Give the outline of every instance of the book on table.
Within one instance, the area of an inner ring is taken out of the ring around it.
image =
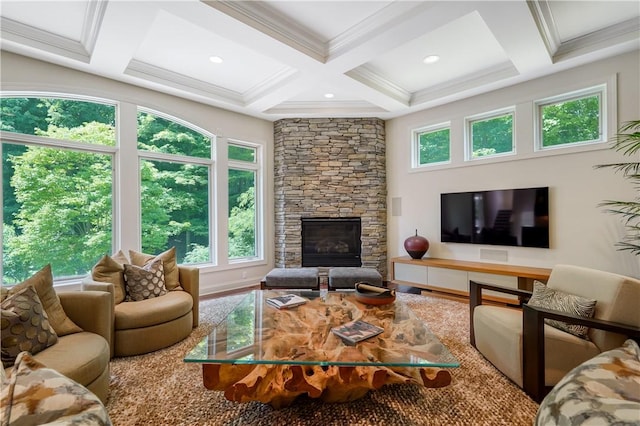
[[[307,299],[294,294],[286,294],[283,295],[266,299],[267,304],[268,304],[279,309],[286,309],[298,306],[303,304],[307,302]]]
[[[348,343],[355,344],[359,342],[370,338],[382,333],[385,329],[362,320],[355,320],[337,327],[333,327],[331,330],[334,334],[338,336]]]

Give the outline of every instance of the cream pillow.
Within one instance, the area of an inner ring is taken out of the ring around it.
[[[166,289],[169,291],[176,289],[180,286],[179,279],[179,272],[176,258],[175,247],[173,247],[168,250],[158,255],[150,255],[131,250],[129,250],[129,254],[132,264],[136,266],[144,266],[155,259],[157,257],[162,259],[163,263]]]
[[[29,286],[33,286],[48,316],[49,322],[59,337],[69,334],[80,332],[83,330],[73,322],[66,314],[63,309],[58,296],[53,287],[53,280],[50,263],[43,268],[27,280],[8,289],[2,288],[2,300],[11,295],[15,294]]]
[[[113,284],[114,288],[114,300],[115,304],[119,304],[125,300],[126,294],[124,275],[124,265],[130,262],[121,250],[112,256],[104,255],[92,269],[92,279],[99,282],[105,282]]]

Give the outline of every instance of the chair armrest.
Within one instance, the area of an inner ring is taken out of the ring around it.
[[[81,282],[83,291],[100,291],[107,292],[111,293],[115,301],[115,292],[113,284],[104,282],[94,281],[90,276],[86,276]]]
[[[111,349],[112,346],[114,319],[113,297],[107,292],[101,291],[75,291],[71,292],[64,292],[58,293],[62,307],[69,318],[81,328],[85,331],[95,333],[100,335],[106,339]]]
[[[640,342],[640,327],[597,319],[582,317],[567,313],[524,304],[523,309],[523,365],[525,366],[523,374],[523,389],[537,402],[541,402],[547,392],[544,380],[545,357],[544,338],[544,319],[550,319],[559,320],[567,323],[581,325],[606,331],[622,334]]]
[[[527,300],[531,297],[532,292],[527,290],[510,288],[493,284],[479,282],[471,280],[469,282],[470,312],[470,342],[475,348],[475,338],[473,320],[474,311],[475,307],[482,304],[482,290],[488,290],[509,294],[516,295],[523,299]]]
[[[199,323],[199,270],[197,267],[182,265],[178,265],[179,273],[179,280],[181,287],[193,297],[193,328],[197,327]]]

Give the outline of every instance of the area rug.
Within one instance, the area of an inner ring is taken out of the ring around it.
[[[450,370],[453,383],[444,389],[429,389],[416,385],[390,385],[369,393],[362,399],[348,403],[328,404],[309,398],[300,398],[290,407],[277,410],[268,405],[256,402],[240,404],[226,400],[221,392],[206,390],[202,384],[201,366],[194,364],[187,364],[182,361],[186,353],[246,295],[237,295],[202,301],[200,308],[200,324],[187,339],[173,346],[150,354],[113,359],[111,363],[111,386],[107,409],[114,425],[278,425],[282,426],[347,425],[531,425],[539,406],[480,355],[469,343],[469,303],[430,296],[399,293],[398,300],[409,305],[460,361],[462,367]]]

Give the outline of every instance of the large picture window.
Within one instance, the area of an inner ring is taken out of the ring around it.
[[[468,160],[512,154],[514,150],[513,127],[514,111],[508,110],[470,118],[467,119],[467,124],[468,146],[466,159]]]
[[[450,132],[449,123],[420,129],[413,131],[413,166],[414,168],[437,164],[448,163],[450,160]]]
[[[228,160],[229,164],[228,175],[228,192],[229,196],[228,203],[229,207],[228,220],[229,259],[254,258],[258,256],[258,226],[257,217],[258,175],[259,169],[257,161],[258,157],[258,151],[256,147],[237,142],[233,142],[228,145]]]
[[[141,110],[138,114],[138,146],[140,158],[141,214],[142,250],[146,253],[158,253],[175,246],[178,263],[211,263],[210,202],[210,193],[213,164],[212,156],[213,136],[186,126],[178,122]]]
[[[3,207],[2,213],[3,231],[2,282],[9,285],[22,281],[49,263],[56,279],[85,275],[104,253],[111,252],[113,243],[113,166],[116,142],[115,121],[115,106],[96,102],[50,98],[2,97],[1,104]]]
[[[540,150],[605,142],[606,136],[604,116],[606,118],[605,105],[606,94],[604,85],[593,88],[549,98],[535,102],[536,120],[536,149]]]

